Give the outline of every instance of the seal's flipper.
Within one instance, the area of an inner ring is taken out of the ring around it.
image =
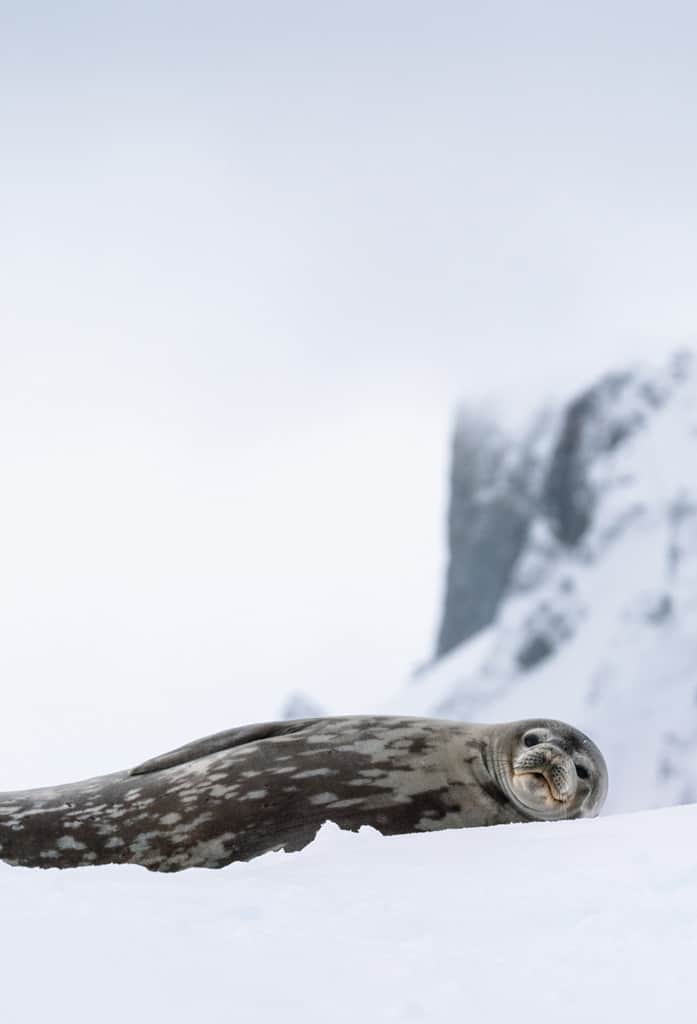
[[[196,740],[144,762],[131,770],[130,775],[141,775],[153,773],[190,762],[212,754],[262,740],[292,734],[300,731],[320,719],[303,719],[291,721],[279,721],[238,727]]]

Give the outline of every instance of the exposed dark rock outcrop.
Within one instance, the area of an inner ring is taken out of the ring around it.
[[[540,480],[534,441],[538,430],[517,447],[496,427],[486,420],[462,414],[458,419],[453,442],[449,528],[450,559],[447,576],[444,612],[435,656],[441,656],[488,625],[493,619],[527,537],[529,527],[538,505]]]
[[[596,385],[582,394],[568,406],[558,440],[552,456],[543,492],[542,511],[559,541],[569,547],[578,544],[591,525],[598,495],[592,479],[592,470],[598,459],[619,447],[645,425],[653,410],[662,403],[663,396],[660,390],[640,382],[632,372],[608,375]]]

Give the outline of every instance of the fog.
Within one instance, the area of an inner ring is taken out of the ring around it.
[[[429,4],[123,4],[56,6],[7,2],[0,9],[2,163],[0,449],[0,656],[6,730],[2,789],[117,768],[198,734],[277,714],[288,693],[300,687],[339,713],[375,706],[432,652],[443,582],[449,432],[457,401],[486,401],[514,425],[540,400],[559,399],[610,366],[663,356],[695,339],[697,249],[694,8],[687,4]]]

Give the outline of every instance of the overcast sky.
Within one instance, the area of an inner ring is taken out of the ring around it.
[[[336,711],[362,710],[389,695],[433,647],[442,588],[449,430],[456,401],[491,399],[509,416],[581,385],[606,367],[663,355],[694,340],[697,323],[696,8],[691,3],[253,3],[22,3],[0,1],[0,296],[0,476],[0,663],[7,737],[2,788],[115,768],[198,734],[276,715],[287,693],[301,687]]]

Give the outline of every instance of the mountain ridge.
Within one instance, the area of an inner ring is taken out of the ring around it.
[[[496,437],[498,469],[487,476],[480,471],[485,462],[456,466],[478,433],[466,417],[458,419],[451,479],[461,483],[469,471],[469,489],[455,486],[451,492],[449,569],[443,621],[464,623],[463,639],[442,651],[442,624],[436,660],[389,702],[386,710],[481,720],[497,720],[541,716],[564,718],[591,734],[607,755],[611,776],[610,810],[629,810],[691,802],[697,798],[697,485],[692,469],[697,451],[697,373],[692,355],[681,351],[660,370],[633,369],[607,375],[557,412],[538,417],[534,458],[529,440],[534,430],[507,445],[488,423],[479,436]],[[478,590],[496,595],[476,629],[469,610]],[[511,559],[511,526],[522,507],[529,519],[516,535],[519,548]],[[501,470],[507,465],[527,464],[532,474],[520,484],[520,475]],[[453,576],[465,579],[470,572],[470,589],[452,587]],[[468,535],[467,518],[474,508],[473,527]],[[487,512],[495,507],[496,515],[486,523]],[[486,567],[493,573],[487,592]],[[464,421],[468,435],[457,438]]]

